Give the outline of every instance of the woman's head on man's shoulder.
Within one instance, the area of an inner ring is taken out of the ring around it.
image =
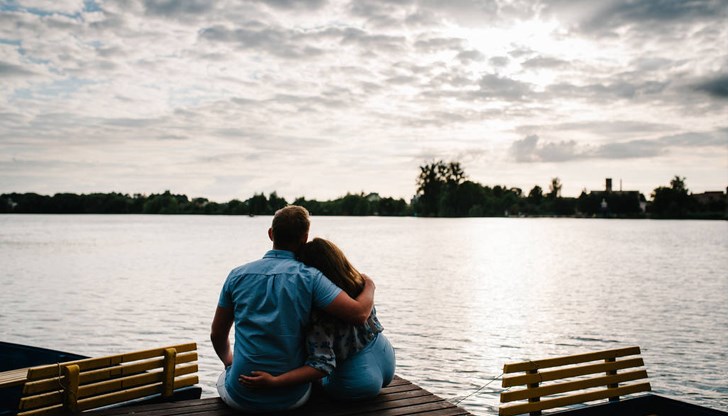
[[[332,242],[328,240],[316,237],[300,247],[297,258],[307,265],[318,269],[331,281],[346,292],[350,296],[354,298],[360,293],[364,286],[364,279],[360,273],[348,260],[341,249]]]

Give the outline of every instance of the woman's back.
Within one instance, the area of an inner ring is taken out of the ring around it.
[[[336,366],[337,362],[341,362],[357,352],[362,350],[374,340],[384,329],[376,315],[376,309],[373,309],[366,323],[361,325],[354,325],[344,322],[318,310],[312,311],[311,326],[306,335],[306,346],[308,353],[307,365],[313,367],[330,374]]]

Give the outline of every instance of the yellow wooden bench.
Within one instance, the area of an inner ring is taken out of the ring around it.
[[[77,413],[86,410],[156,395],[165,398],[171,398],[175,390],[198,384],[197,348],[196,343],[183,344],[104,357],[86,359],[36,367],[28,369],[19,408],[18,416],[25,416],[63,412]]]
[[[618,401],[620,396],[650,391],[650,383],[643,380],[648,378],[640,352],[640,347],[623,348],[554,358],[505,364],[503,370],[504,376],[502,382],[502,387],[522,387],[515,390],[502,392],[500,396],[501,403],[510,403],[500,406],[498,415],[505,416],[529,413],[533,415],[541,414],[542,410],[553,409],[586,402],[607,399],[611,401]]]

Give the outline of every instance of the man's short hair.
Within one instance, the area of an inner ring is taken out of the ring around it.
[[[273,241],[276,246],[283,247],[288,247],[295,246],[301,243],[302,238],[309,230],[310,226],[309,213],[306,208],[294,205],[289,205],[275,212],[272,224]]]

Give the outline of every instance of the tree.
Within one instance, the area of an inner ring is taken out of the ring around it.
[[[543,198],[543,191],[541,187],[537,185],[535,185],[529,192],[528,196],[528,200],[531,202],[535,204],[539,204]]]
[[[420,166],[420,173],[417,180],[417,213],[423,216],[437,216],[438,203],[443,184],[440,177],[440,173],[443,163],[442,161],[430,163]]]
[[[459,186],[466,180],[466,176],[459,162],[452,162],[446,163],[441,160],[428,163],[420,167],[420,174],[417,180],[417,205],[416,209],[417,213],[423,216],[452,215],[454,203],[455,205],[456,192]]]
[[[551,178],[551,182],[549,186],[549,190],[550,190],[548,195],[549,199],[556,199],[556,198],[561,196],[561,192],[562,186],[560,179],[557,177]]]
[[[685,218],[690,210],[692,209],[693,201],[689,196],[684,177],[682,178],[676,175],[670,182],[670,187],[659,187],[655,189],[651,195],[653,199],[651,209],[653,216],[660,218]]]

